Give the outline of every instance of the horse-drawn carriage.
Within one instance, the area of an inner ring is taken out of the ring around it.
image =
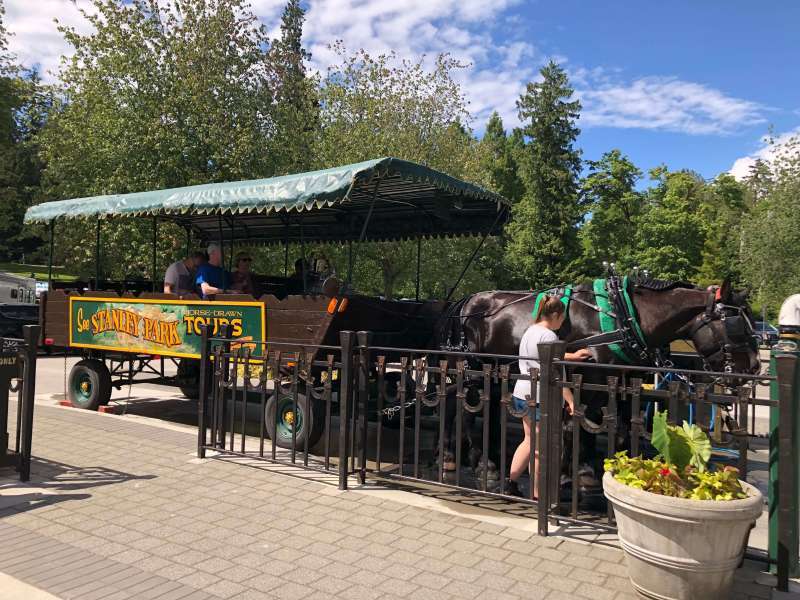
[[[210,325],[212,335],[219,335],[223,325],[232,325],[232,335],[257,353],[264,342],[274,349],[283,344],[313,346],[338,343],[340,330],[371,330],[375,343],[388,346],[426,348],[433,342],[432,333],[447,302],[419,298],[420,243],[417,247],[417,294],[414,300],[392,300],[367,296],[353,292],[353,243],[463,236],[485,236],[499,234],[507,216],[508,201],[496,194],[424,166],[393,158],[384,158],[325,170],[260,180],[200,185],[181,188],[48,202],[29,208],[24,222],[47,224],[50,234],[50,264],[59,229],[78,219],[95,223],[96,271],[90,290],[54,290],[42,295],[40,309],[43,344],[78,353],[84,358],[69,372],[67,395],[73,405],[93,410],[109,402],[112,389],[136,383],[178,385],[189,397],[198,394],[200,325]],[[156,251],[160,223],[173,222],[186,232],[186,254],[193,246],[214,241],[223,246],[222,264],[243,246],[285,244],[285,261],[263,282],[268,292],[258,298],[240,294],[220,294],[206,301],[193,294],[178,296],[161,293],[164,265]],[[104,230],[125,217],[151,221],[153,240],[151,281],[134,286],[148,291],[132,292],[130,286],[103,288],[100,255]],[[289,247],[298,248],[305,261],[307,244],[348,244],[348,271],[315,283],[305,274],[300,280],[287,277]],[[296,434],[313,444],[320,434],[318,417],[279,411],[287,420],[313,425]],[[296,410],[315,413],[316,394],[311,388]],[[170,363],[177,367],[177,374],[170,374]]]

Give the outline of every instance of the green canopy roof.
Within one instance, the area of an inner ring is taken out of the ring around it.
[[[30,207],[25,216],[25,223],[45,223],[62,219],[91,219],[130,216],[150,216],[172,221],[192,229],[203,239],[223,238],[249,242],[312,241],[341,241],[357,239],[392,239],[468,235],[499,232],[507,215],[508,201],[501,196],[422,165],[395,158],[383,158],[324,170],[250,181],[217,183],[146,192],[107,195],[49,202]]]

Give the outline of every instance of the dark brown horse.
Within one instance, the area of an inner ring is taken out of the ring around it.
[[[751,317],[745,293],[734,292],[727,281],[714,290],[704,290],[688,284],[656,281],[642,281],[633,284],[629,290],[643,335],[649,350],[653,353],[679,339],[691,339],[708,370],[741,373],[756,373],[759,368],[758,349],[752,336]],[[456,345],[470,353],[517,355],[523,333],[533,322],[532,316],[536,295],[529,292],[478,292],[459,303],[460,307],[450,315],[447,334],[451,346]],[[601,333],[599,313],[591,283],[574,286],[566,323],[558,333],[561,340],[578,345],[581,341]],[[499,402],[492,402],[490,470],[499,462]],[[581,399],[587,405],[586,418],[598,421],[602,418],[601,409],[606,396],[586,394]],[[596,362],[613,364],[620,361],[605,344],[589,347]],[[451,406],[446,417],[445,448],[450,449],[443,459],[452,464],[455,445],[450,424]],[[602,382],[606,373],[588,366],[582,369],[585,382]],[[481,444],[475,439],[469,455],[473,467],[477,463],[475,448]]]

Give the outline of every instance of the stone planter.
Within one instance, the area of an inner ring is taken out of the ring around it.
[[[630,487],[618,482],[607,471],[603,478],[604,493],[614,507],[620,541],[626,556],[630,579],[635,589],[644,597],[661,600],[715,600],[729,597],[735,571],[741,561],[750,530],[762,512],[763,502],[762,495],[754,486],[741,482],[748,498],[729,501],[701,501],[663,496]]]

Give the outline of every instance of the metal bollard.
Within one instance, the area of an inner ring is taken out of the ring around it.
[[[778,404],[770,407],[770,438],[768,495],[769,507],[768,552],[772,571],[778,575],[778,591],[788,591],[788,578],[800,576],[798,517],[800,513],[800,475],[798,467],[800,461],[800,377],[800,324],[787,317],[787,305],[792,303],[791,297],[781,310],[780,334],[782,339],[770,351],[770,373],[778,376],[778,380],[770,383],[770,398]]]

